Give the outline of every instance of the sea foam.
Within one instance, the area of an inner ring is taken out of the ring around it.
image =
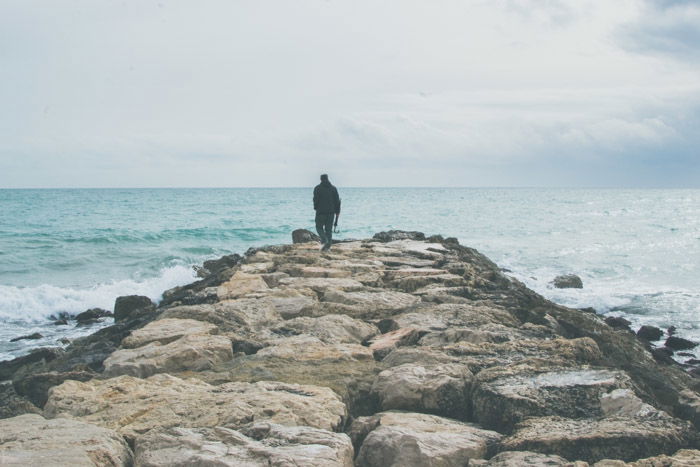
[[[0,321],[7,320],[33,322],[45,320],[52,315],[61,312],[75,314],[96,307],[112,310],[116,298],[123,295],[145,295],[157,302],[162,298],[162,294],[165,290],[192,282],[196,277],[192,268],[182,265],[176,265],[161,270],[158,276],[139,281],[131,279],[103,283],[86,289],[65,288],[46,284],[33,287],[0,286]]]

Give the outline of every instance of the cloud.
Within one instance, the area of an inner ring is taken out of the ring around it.
[[[700,59],[700,5],[697,1],[685,0],[647,0],[643,5],[642,12],[638,20],[621,26],[616,34],[619,42],[626,50],[644,54],[654,54],[672,57],[681,60],[691,60],[696,61]]]

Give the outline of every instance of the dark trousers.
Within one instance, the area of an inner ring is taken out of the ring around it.
[[[316,229],[318,234],[321,239],[321,243],[325,245],[331,245],[333,227],[334,215],[333,213],[317,213],[315,219],[316,225]]]

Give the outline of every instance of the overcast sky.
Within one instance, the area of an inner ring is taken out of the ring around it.
[[[312,186],[323,171],[340,186],[539,186],[700,187],[700,0],[394,0],[286,0],[282,1],[190,0],[0,0],[0,187]]]

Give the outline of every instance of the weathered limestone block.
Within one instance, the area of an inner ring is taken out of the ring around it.
[[[376,411],[376,401],[370,395],[371,386],[376,376],[382,369],[372,356],[372,352],[366,347],[356,344],[329,344],[308,336],[297,336],[268,342],[268,346],[254,354],[235,358],[231,363],[226,365],[227,371],[197,373],[193,375],[215,384],[230,381],[278,381],[328,387],[340,395],[353,415],[365,415]]]
[[[486,368],[497,366],[506,366],[534,359],[546,360],[552,365],[564,365],[597,364],[602,361],[602,353],[593,339],[587,338],[567,339],[560,338],[554,339],[529,339],[515,340],[499,343],[483,343],[475,344],[462,341],[457,343],[442,346],[442,351],[452,356],[461,358],[470,368],[474,372],[478,372]]]
[[[171,373],[189,370],[198,371],[210,369],[221,363],[232,359],[233,355],[231,340],[225,336],[201,334],[187,335],[165,345],[156,342],[134,349],[120,349],[112,353],[104,362],[104,374],[108,376],[129,375],[144,378],[159,373]]]
[[[494,306],[463,304],[442,304],[438,305],[428,305],[413,311],[392,316],[398,327],[411,327],[433,331],[446,330],[452,328],[467,328],[476,329],[489,324],[517,328],[521,327],[521,322],[505,309]]]
[[[503,441],[499,449],[503,451],[533,451],[541,453],[558,455],[564,458],[595,462],[605,459],[618,459],[626,461],[663,454],[669,454],[697,442],[697,434],[689,423],[668,417],[655,418],[643,417],[616,417],[600,419],[570,419],[558,417],[539,417],[525,420],[517,425],[514,434]]]
[[[456,364],[422,365],[408,363],[387,369],[378,374],[372,388],[372,393],[377,396],[382,410],[400,409],[416,412],[427,412],[462,419],[468,415],[470,400],[468,396],[471,386],[473,375],[465,366]]]
[[[278,327],[273,329],[273,332],[281,334],[302,334],[316,337],[327,343],[361,343],[366,341],[379,333],[378,328],[371,324],[351,318],[347,315],[329,314],[317,318],[305,317],[301,317],[288,320]]]
[[[132,462],[132,454],[125,440],[115,431],[79,421],[64,418],[48,420],[37,414],[27,414],[12,418],[0,420],[0,465],[23,466],[60,466],[67,467],[105,465],[116,466],[130,466]]]
[[[430,268],[403,267],[398,269],[386,270],[384,276],[387,281],[391,281],[408,277],[441,275],[448,274],[444,269]]]
[[[608,417],[638,417],[655,416],[660,412],[651,405],[645,403],[635,395],[633,391],[629,389],[615,389],[609,393],[601,395],[600,399],[603,416]]]
[[[238,271],[232,277],[229,281],[219,286],[217,291],[217,295],[220,300],[232,299],[244,296],[253,292],[256,292],[268,289],[267,283],[264,280],[259,274],[250,274]]]
[[[455,467],[467,465],[471,460],[485,457],[493,445],[500,440],[501,435],[495,432],[484,430],[476,426],[432,415],[404,412],[384,412],[373,416],[360,418],[352,425],[351,436],[356,443],[361,445],[355,464],[360,467],[389,467],[418,466]]]
[[[417,343],[421,336],[420,332],[416,329],[408,327],[406,328],[402,328],[382,334],[370,340],[369,347],[376,359],[381,360],[398,347],[409,345],[414,345]]]
[[[121,346],[124,348],[137,348],[155,342],[162,344],[167,344],[176,340],[186,335],[199,334],[217,334],[217,327],[213,324],[202,321],[191,319],[178,319],[168,318],[154,321],[141,328],[135,330],[123,340]]]
[[[315,266],[309,266],[301,268],[300,273],[300,277],[317,278],[344,278],[349,277],[353,274],[351,271],[340,269],[334,268],[330,268]]]
[[[348,435],[304,426],[287,426],[265,423],[255,423],[237,431],[222,427],[208,428],[180,428],[156,429],[136,439],[135,460],[136,465],[144,467],[169,467],[177,465],[248,467],[293,466],[326,467],[353,467],[353,448]]]
[[[369,317],[372,312],[393,311],[400,311],[412,307],[420,302],[420,298],[414,296],[406,293],[386,290],[384,291],[369,291],[347,292],[339,290],[328,290],[323,297],[323,301],[356,306],[361,307]]]
[[[604,394],[616,389],[629,387],[629,378],[623,372],[604,369],[593,369],[585,367],[573,368],[557,368],[547,367],[546,363],[539,367],[531,365],[515,365],[511,367],[497,367],[481,371],[476,377],[472,399],[475,420],[488,428],[508,433],[516,423],[527,417],[554,415],[576,418],[581,417],[594,417],[602,415],[600,398]]]
[[[400,347],[391,351],[381,362],[388,367],[393,367],[405,364],[413,364],[425,366],[430,366],[449,363],[458,363],[462,360],[460,358],[451,356],[439,350],[422,347]]]
[[[467,285],[465,279],[458,275],[446,273],[438,275],[434,275],[430,274],[426,275],[412,275],[398,278],[389,282],[389,285],[405,292],[413,292],[418,290],[431,284],[441,284],[442,286],[455,287]]]
[[[383,246],[390,249],[396,249],[405,254],[406,253],[425,259],[442,258],[444,253],[449,252],[441,243],[433,243],[415,240],[407,240],[397,240],[386,243]]]
[[[695,467],[700,465],[700,450],[683,449],[671,456],[664,455],[643,459],[628,463],[622,461],[606,459],[595,463],[592,467]]]
[[[67,381],[51,389],[45,411],[47,417],[68,416],[116,430],[120,433],[132,439],[157,427],[206,427],[223,426],[236,428],[251,422],[264,420],[285,425],[305,425],[328,430],[336,430],[341,427],[347,415],[346,408],[338,395],[328,388],[273,382],[243,383],[239,382],[227,383],[215,386],[193,379],[185,380],[165,374],[160,374],[144,379],[122,376],[105,380],[93,380],[86,382]]]
[[[586,462],[574,463],[569,461],[559,456],[538,453],[526,451],[509,451],[500,453],[488,460],[478,460],[470,461],[469,467],[550,467],[587,467],[590,465]]]
[[[356,280],[348,278],[335,278],[313,277],[292,277],[288,278],[280,279],[280,286],[291,288],[308,288],[320,293],[333,289],[346,290],[350,291],[363,289],[365,286],[360,282]]]
[[[243,264],[239,266],[239,271],[246,274],[261,274],[269,273],[274,270],[274,263],[270,261],[271,262],[254,262],[247,264]]]

